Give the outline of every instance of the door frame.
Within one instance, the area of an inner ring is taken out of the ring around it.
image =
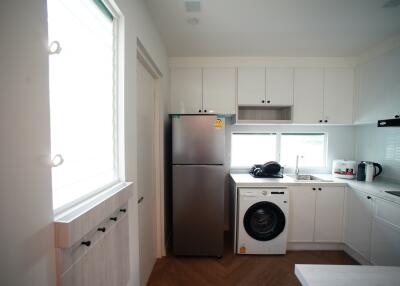
[[[164,162],[164,137],[163,130],[164,126],[163,119],[163,102],[161,94],[161,80],[163,75],[143,45],[139,38],[137,38],[137,59],[146,69],[150,73],[154,80],[154,104],[155,102],[154,111],[155,111],[154,118],[154,160],[155,187],[156,203],[155,213],[156,223],[155,227],[156,241],[156,252],[157,258],[159,258],[166,255],[164,227],[164,174],[163,170]]]

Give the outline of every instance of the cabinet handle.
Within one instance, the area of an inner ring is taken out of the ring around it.
[[[115,221],[117,221],[117,217],[111,217],[110,220]]]
[[[371,196],[367,196],[367,199],[371,199]]]
[[[311,189],[315,191],[316,189],[317,188],[313,188]]]
[[[91,245],[91,241],[83,241],[82,240],[81,245],[84,245],[88,247]]]
[[[325,123],[329,122],[327,121],[329,120],[324,120]]]
[[[205,114],[207,111],[208,110],[204,110]]]
[[[144,199],[143,195],[138,201],[137,203],[140,204]]]
[[[200,109],[197,111],[201,113],[201,109]]]
[[[97,231],[104,232],[106,231],[106,228],[105,227],[101,227],[97,229]]]
[[[120,212],[126,213],[127,210],[124,208],[125,209],[120,209]]]
[[[400,115],[395,115],[396,120],[397,119],[400,118]]]
[[[267,103],[270,103],[272,101],[268,100]]]
[[[319,120],[320,123],[324,122],[322,121],[324,120]]]
[[[321,189],[323,188],[318,188],[319,191],[323,190]]]
[[[262,100],[262,103],[265,103],[265,100]]]

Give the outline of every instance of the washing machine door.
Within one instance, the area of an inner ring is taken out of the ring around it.
[[[263,201],[254,204],[247,210],[244,216],[243,221],[244,227],[248,235],[257,240],[262,241],[266,241],[271,240],[278,236],[285,228],[286,220],[285,216],[282,210],[275,204],[271,202]]]

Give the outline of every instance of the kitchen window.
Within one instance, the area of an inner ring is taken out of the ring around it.
[[[277,135],[273,133],[233,133],[232,136],[231,159],[231,168],[248,168],[255,164],[262,164],[268,161],[277,161]]]
[[[327,141],[326,143],[327,136],[323,133],[281,133],[280,156],[280,162],[283,166],[291,168],[295,167],[296,161],[296,156],[299,155],[299,165],[301,168],[316,169],[324,168],[326,165],[326,149]]]
[[[327,146],[327,134],[323,133],[232,133],[231,162],[232,169],[248,169],[254,164],[262,164],[269,161],[278,161],[289,172],[294,171],[297,154],[300,157],[299,166],[308,170],[312,170],[317,171],[326,168]]]
[[[113,186],[120,182],[118,139],[118,87],[117,82],[118,76],[117,69],[118,55],[117,51],[118,35],[118,18],[116,13],[108,3],[97,0],[48,0],[49,64],[51,138],[51,150],[53,161],[52,175],[53,207],[56,212],[84,199],[100,191]]]

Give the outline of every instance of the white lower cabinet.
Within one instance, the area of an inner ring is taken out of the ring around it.
[[[291,188],[290,201],[290,216],[289,233],[288,242],[343,242],[343,220],[344,198],[344,187],[328,187],[315,185],[313,186],[303,186]]]
[[[400,266],[400,205],[376,198],[374,200],[374,205],[375,213],[372,224],[371,245],[371,255],[370,262],[375,265],[394,266]]]
[[[290,192],[289,217],[288,242],[313,242],[314,236],[315,209],[316,193],[315,188],[309,187],[305,187],[302,186],[298,187],[291,187]]]
[[[345,235],[345,243],[360,255],[369,262],[370,256],[371,233],[373,210],[372,197],[365,193],[349,189],[346,195],[346,212]]]
[[[325,186],[317,188],[316,205],[315,225],[314,242],[343,242],[343,223],[344,201],[344,195],[345,187],[328,187]]]

